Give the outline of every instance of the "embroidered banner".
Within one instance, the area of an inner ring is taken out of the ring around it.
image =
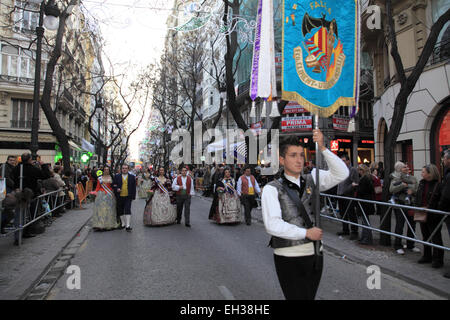
[[[295,101],[313,113],[325,117],[329,117],[341,106],[357,106],[359,93],[359,50],[360,20],[358,0],[346,0],[340,1],[324,0],[318,1],[296,0],[284,0],[283,41],[282,100]]]

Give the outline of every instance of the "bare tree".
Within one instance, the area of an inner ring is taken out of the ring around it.
[[[450,9],[445,12],[432,26],[424,47],[416,64],[410,74],[406,75],[402,59],[399,53],[393,15],[392,0],[387,0],[386,5],[387,17],[389,29],[389,40],[391,44],[391,55],[394,61],[397,72],[396,77],[400,84],[400,90],[396,97],[394,107],[394,111],[391,124],[385,137],[384,148],[384,160],[386,176],[383,191],[383,199],[387,201],[389,193],[390,178],[389,174],[393,171],[394,167],[395,157],[394,148],[402,126],[407,105],[408,99],[428,62],[435,46],[439,35],[443,27],[450,19]],[[380,243],[386,245],[390,245],[390,236],[381,233]],[[381,227],[384,230],[390,231],[391,223],[390,217],[387,217]]]

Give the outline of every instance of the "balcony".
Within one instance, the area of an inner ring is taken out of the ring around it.
[[[63,96],[68,101],[73,105],[74,99],[73,100],[73,95],[66,89],[64,89]]]
[[[429,61],[429,65],[432,65],[437,64],[442,62],[446,62],[450,61],[450,38],[448,38],[436,44],[430,57]]]
[[[11,128],[24,129],[31,129],[32,123],[32,121],[30,120],[11,120]]]
[[[7,82],[9,82],[26,85],[30,86],[34,86],[34,78],[20,77],[7,75],[5,74],[1,74],[0,76],[0,80]],[[45,85],[44,84],[44,80],[41,81],[41,86]]]

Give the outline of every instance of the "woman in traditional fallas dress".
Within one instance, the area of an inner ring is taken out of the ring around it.
[[[224,178],[219,181],[216,188],[219,194],[219,200],[218,205],[212,219],[216,222],[220,224],[235,223],[241,223],[240,204],[238,195],[236,189],[236,184],[234,180],[231,176],[231,171],[228,167],[224,171]]]
[[[149,173],[148,172],[146,173],[142,173],[139,178],[140,182],[139,183],[139,190],[138,192],[139,198],[143,199],[147,199],[149,191],[151,187],[151,177]]]
[[[171,188],[172,182],[165,174],[165,169],[161,167],[158,172],[158,177],[153,177],[153,185],[151,189],[153,194],[147,202],[144,212],[144,225],[149,226],[167,225],[175,223],[176,217],[176,201]]]
[[[95,192],[92,193],[96,195],[96,197],[93,208],[92,226],[94,230],[99,231],[106,231],[113,230],[119,227],[119,224],[117,223],[116,210],[116,201],[112,187],[111,189],[112,179],[109,167],[105,167],[103,171],[99,170],[99,174],[97,182],[97,186]]]

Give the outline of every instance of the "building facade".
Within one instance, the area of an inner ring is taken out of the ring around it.
[[[403,123],[397,142],[395,150],[396,160],[405,161],[414,171],[414,175],[419,178],[423,166],[432,163],[440,166],[441,152],[450,147],[450,25],[448,22],[441,32],[429,61],[409,98]],[[372,55],[374,63],[374,94],[373,119],[375,124],[376,160],[383,161],[384,151],[384,138],[391,123],[396,97],[400,89],[400,85],[397,80],[395,64],[390,54],[391,47],[387,37],[387,20],[383,20],[381,30],[366,30],[363,34]],[[408,76],[416,64],[425,44],[431,27],[444,12],[450,8],[450,0],[420,1],[404,0],[394,2],[394,19],[399,51]],[[382,9],[382,17],[387,18],[383,1],[372,1]]]
[[[9,154],[18,156],[29,150],[31,138],[31,126],[32,120],[36,49],[36,29],[38,25],[40,2],[25,0],[11,0],[0,2],[0,21],[4,27],[0,29],[1,62],[0,66],[0,161],[4,161]],[[87,21],[83,13],[78,7],[72,13],[75,23],[67,24],[63,40],[62,56],[54,72],[51,105],[61,126],[69,139],[71,161],[78,162],[82,151],[93,151],[87,127],[88,115],[91,109],[92,100],[90,94],[95,86],[92,80],[92,71],[95,65],[100,71],[98,55],[98,43],[91,38],[92,32],[87,32],[86,25]],[[62,157],[57,140],[41,108],[39,116],[39,147],[38,154],[44,162],[54,163]],[[49,30],[45,30],[45,37],[49,40],[50,46],[44,41],[42,53],[41,78],[40,95],[43,91],[47,63],[51,54],[52,46],[56,32]]]

